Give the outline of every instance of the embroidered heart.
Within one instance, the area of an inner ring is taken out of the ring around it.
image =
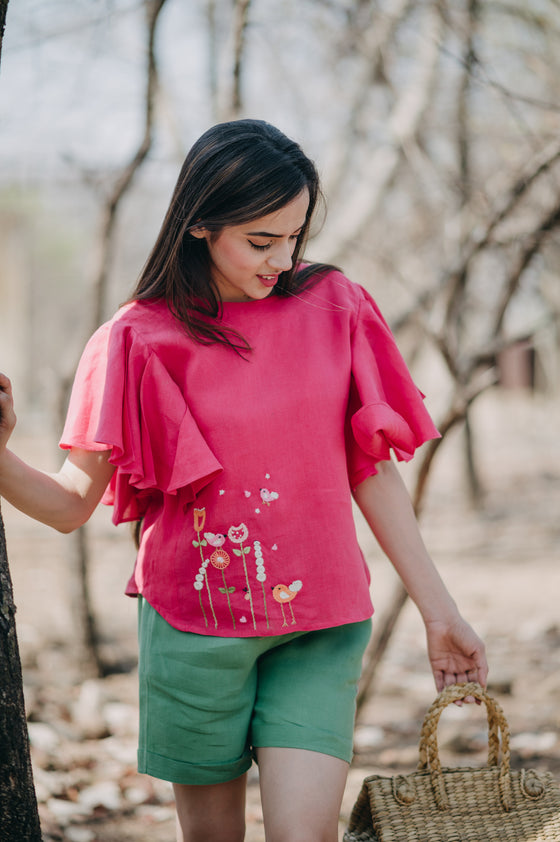
[[[266,473],[265,476],[266,479],[270,479],[270,474],[268,473]]]
[[[219,495],[221,496],[225,494],[225,490],[221,489],[220,491],[219,489]]]
[[[273,544],[275,545],[272,545],[271,549],[274,551],[276,551],[278,548],[277,544]]]
[[[247,490],[246,489],[244,493],[246,498],[249,498],[251,496],[251,492]]]
[[[260,514],[260,510],[261,509],[257,508],[255,509],[255,513]]]
[[[244,616],[243,615],[240,619],[241,624],[242,623],[246,623],[247,622],[247,618]]]

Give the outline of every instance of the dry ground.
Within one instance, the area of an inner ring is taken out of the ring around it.
[[[512,730],[513,764],[548,768],[560,778],[560,564],[560,455],[559,451],[560,403],[520,393],[487,394],[474,409],[477,453],[486,496],[479,512],[467,505],[462,475],[460,437],[454,434],[442,447],[430,483],[421,525],[425,539],[461,609],[486,640],[491,668],[490,686],[504,708]],[[134,603],[121,595],[134,556],[127,531],[111,527],[107,511],[96,513],[92,529],[94,548],[91,587],[107,658],[130,669],[101,680],[81,680],[73,643],[75,636],[70,595],[71,539],[37,525],[4,504],[3,509],[18,612],[18,624],[37,789],[45,839],[83,842],[173,842],[174,822],[169,787],[135,774],[136,693],[134,624]],[[435,695],[425,656],[422,626],[414,606],[407,604],[356,730],[356,757],[350,773],[340,824],[341,833],[365,774],[414,770],[419,730],[423,714]],[[444,759],[447,764],[483,764],[485,756],[484,715],[474,707],[446,711],[441,724]],[[358,529],[372,572],[372,587],[379,623],[394,583],[392,571],[358,518]],[[14,448],[46,468],[56,464],[51,440],[21,426]],[[264,842],[256,773],[250,773],[247,842]],[[411,482],[414,468],[405,466],[405,477]]]

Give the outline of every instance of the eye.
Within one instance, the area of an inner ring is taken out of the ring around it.
[[[260,251],[265,251],[269,249],[271,245],[271,243],[269,243],[265,245],[260,245],[253,242],[249,240],[249,245],[254,249]]]

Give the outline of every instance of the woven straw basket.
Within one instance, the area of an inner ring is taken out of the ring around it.
[[[411,774],[387,777],[373,775],[366,778],[352,812],[348,829],[344,836],[344,842],[498,842],[560,842],[560,788],[549,773],[530,770],[510,771],[509,729],[501,707],[480,685],[469,683],[447,687],[432,704],[425,717],[420,738],[418,771]],[[441,768],[437,740],[437,726],[443,709],[452,702],[468,696],[473,696],[486,704],[488,719],[488,765],[480,768]]]

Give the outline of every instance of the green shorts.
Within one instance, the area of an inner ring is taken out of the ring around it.
[[[270,637],[231,638],[202,635],[179,631],[167,623],[144,599],[139,598],[139,659],[140,721],[138,763],[139,771],[178,784],[216,784],[234,779],[250,769],[255,748],[268,746],[307,749],[338,757],[350,762],[352,754],[356,691],[361,669],[363,654],[371,633],[371,620],[318,631],[293,633]]]

